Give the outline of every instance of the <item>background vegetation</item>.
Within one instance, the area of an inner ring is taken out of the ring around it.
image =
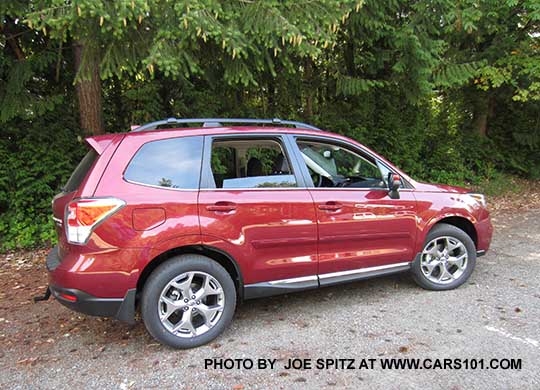
[[[306,0],[228,1],[206,0],[179,1],[157,0],[10,0],[0,3],[0,248],[31,247],[53,239],[49,200],[61,187],[84,151],[83,138],[88,135],[129,130],[130,125],[167,117],[278,117],[302,120],[354,138],[382,153],[416,178],[456,184],[481,185],[489,191],[500,191],[512,175],[540,179],[540,3],[536,0],[416,0],[358,1]]]

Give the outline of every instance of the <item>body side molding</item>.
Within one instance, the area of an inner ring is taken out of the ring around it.
[[[318,288],[319,284],[318,277],[314,275],[303,277],[279,280],[258,283],[246,285],[244,287],[244,299],[251,299],[295,292]]]
[[[358,269],[318,275],[314,275],[295,278],[285,279],[249,284],[244,286],[244,299],[251,299],[296,292],[344,283],[380,276],[407,271],[411,266],[411,262],[403,262],[392,264]]]
[[[398,263],[385,265],[338,272],[319,275],[319,282],[321,287],[344,283],[379,276],[410,270],[411,262],[402,262]]]

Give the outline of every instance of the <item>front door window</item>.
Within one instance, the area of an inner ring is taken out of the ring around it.
[[[376,162],[367,156],[362,156],[354,152],[337,145],[316,142],[304,141],[299,141],[298,144],[302,157],[308,168],[315,187],[340,187],[363,188],[381,188],[386,187],[382,173]]]

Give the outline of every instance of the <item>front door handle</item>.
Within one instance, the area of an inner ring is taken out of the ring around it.
[[[212,205],[207,205],[206,208],[208,211],[219,212],[225,213],[235,211],[237,207],[235,206],[237,205],[231,202],[223,202],[219,201]]]
[[[328,201],[328,202],[318,205],[318,207],[320,210],[329,211],[338,211],[342,208],[342,204],[338,202],[332,201]]]

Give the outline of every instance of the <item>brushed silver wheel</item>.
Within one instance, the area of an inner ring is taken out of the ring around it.
[[[421,257],[421,270],[424,276],[431,282],[442,285],[449,284],[460,278],[464,273],[468,264],[468,252],[465,244],[455,237],[446,236],[442,236],[429,241],[423,250]]]
[[[223,288],[216,278],[207,273],[200,271],[185,272],[170,280],[160,294],[158,308],[160,321],[167,330],[177,337],[188,338],[203,335],[216,325],[221,319],[225,305],[225,296]]]

